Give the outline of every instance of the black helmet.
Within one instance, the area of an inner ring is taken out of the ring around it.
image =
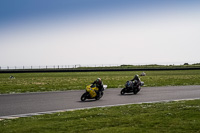
[[[135,80],[139,80],[139,76],[137,75],[135,75],[134,78]]]

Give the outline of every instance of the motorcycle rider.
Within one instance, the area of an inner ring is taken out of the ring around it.
[[[98,91],[96,92],[99,97],[101,94],[100,92],[104,91],[103,90],[103,83],[101,79],[102,78],[98,78],[92,83],[93,85],[96,84],[96,86],[98,89]]]
[[[130,81],[134,81],[133,84],[133,86],[138,87],[139,87],[139,86],[141,82],[141,81],[139,77],[140,76],[136,74],[132,80]]]

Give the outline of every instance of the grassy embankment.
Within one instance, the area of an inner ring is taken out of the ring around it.
[[[200,100],[193,100],[191,101],[183,101],[175,102],[143,104],[130,105],[113,107],[88,109],[73,111],[52,114],[48,114],[39,116],[34,116],[26,118],[13,119],[0,121],[0,131],[3,133],[13,132],[14,133],[56,133],[85,132],[90,133],[107,132],[111,133],[120,132],[118,133],[125,132],[140,132],[157,133],[161,132],[174,133],[200,133]]]
[[[86,85],[91,83],[98,77],[102,78],[103,82],[108,85],[108,88],[123,88],[126,81],[132,79],[135,74],[141,74],[143,71],[121,71],[119,72],[78,72],[46,73],[12,73],[14,74],[6,73],[0,73],[0,93],[18,93],[31,92],[52,91],[75,90],[85,89]],[[190,85],[200,85],[200,70],[176,70],[171,71],[144,71],[148,74],[140,79],[145,82],[145,86],[151,87],[154,86],[167,86]],[[10,75],[14,75],[15,79],[9,79]]]

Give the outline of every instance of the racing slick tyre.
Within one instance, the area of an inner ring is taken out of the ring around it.
[[[85,101],[87,97],[87,94],[85,92],[81,97],[81,101]]]
[[[133,93],[136,94],[139,92],[139,89],[134,89]]]
[[[102,97],[99,96],[96,96],[95,99],[98,100]]]
[[[124,95],[125,93],[125,89],[122,89],[121,91],[121,95]]]
[[[100,98],[102,97],[104,93],[103,92],[102,90]]]

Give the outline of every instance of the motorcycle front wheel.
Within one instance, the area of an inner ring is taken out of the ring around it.
[[[121,95],[124,95],[125,93],[125,89],[122,89],[121,91]]]
[[[87,94],[85,92],[81,97],[81,101],[85,101],[87,97]]]

